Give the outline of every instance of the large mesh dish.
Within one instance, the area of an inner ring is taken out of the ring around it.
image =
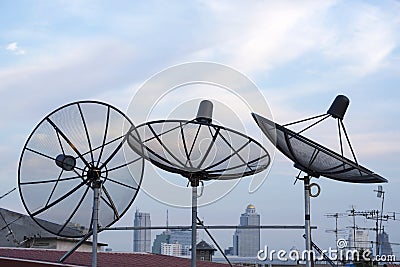
[[[267,151],[263,148],[261,144],[249,137],[236,131],[213,124],[205,123],[194,120],[190,121],[180,120],[161,120],[146,123],[138,126],[137,129],[141,138],[142,142],[139,142],[135,135],[130,135],[128,139],[129,144],[134,151],[141,151],[143,145],[143,150],[147,159],[157,166],[167,171],[180,174],[188,178],[194,176],[200,180],[221,179],[233,179],[257,173],[267,168],[270,163],[270,157]]]
[[[93,191],[93,176],[101,180],[101,198],[99,204],[99,227],[105,227],[111,225],[123,216],[137,195],[142,179],[144,164],[144,158],[127,147],[126,136],[127,131],[139,138],[135,131],[131,122],[121,111],[107,104],[94,101],[81,101],[66,105],[54,111],[43,119],[36,127],[29,137],[23,149],[19,164],[18,181],[21,199],[28,213],[42,228],[56,235],[67,237],[81,237],[91,230],[92,224]]]
[[[286,156],[294,162],[296,167],[314,177],[323,176],[339,181],[355,183],[378,183],[387,182],[387,180],[379,175],[338,154],[327,148],[322,146],[311,140],[265,118],[256,114],[252,115],[261,129],[272,143]]]

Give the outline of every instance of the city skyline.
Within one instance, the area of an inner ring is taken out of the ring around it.
[[[351,249],[354,245],[358,249],[370,249],[375,256],[376,236],[375,219],[371,221],[359,219],[353,220],[352,212],[357,212],[352,206],[352,210],[346,212],[338,213],[338,228],[334,229],[335,223],[329,219],[329,214],[325,214],[326,220],[331,222],[331,229],[323,229],[333,240],[329,245],[334,250],[338,241],[334,239],[336,230],[337,232],[338,240],[346,240],[347,248]],[[172,244],[176,243],[183,244],[176,238],[170,239],[171,232],[180,233],[178,232],[186,233],[186,245],[187,252],[179,256],[190,255],[189,249],[191,242],[190,236],[191,234],[190,230],[159,230],[158,234],[156,229],[152,235],[152,253],[161,254],[161,250],[157,250],[154,245],[157,238],[161,249],[161,243],[165,243]],[[380,255],[393,255],[400,256],[399,250],[393,249],[391,244],[395,244],[395,247],[399,244],[389,239],[390,233],[386,233],[384,226],[382,232],[379,232],[378,240],[380,247]],[[226,243],[221,243],[217,238],[217,242],[224,250],[226,255],[231,256],[239,256],[234,251],[232,239]],[[238,224],[232,222],[224,224],[230,226],[245,225],[244,218],[250,206],[255,208],[255,205],[249,204],[246,208],[245,213],[240,213],[240,208],[235,212],[239,220]],[[205,240],[210,244],[215,245],[203,230],[198,230],[197,241]],[[167,217],[164,218],[168,219],[166,224],[161,223],[157,224],[158,227],[167,226],[174,226],[179,225],[174,223],[170,224],[169,219],[169,214],[172,209],[167,209]],[[302,249],[294,243],[288,245],[285,249]],[[230,232],[234,238],[238,230],[218,230],[225,232]],[[259,216],[260,225],[272,225],[261,223],[263,214],[254,213]],[[356,242],[353,241],[353,235],[354,223],[356,228]],[[377,210],[370,210],[368,211],[359,211],[362,213],[373,213]],[[255,230],[261,233],[269,232],[269,230]],[[304,230],[298,230],[299,234],[302,234]],[[190,226],[189,223],[179,226]],[[218,250],[216,253],[220,257],[221,255]],[[172,216],[172,222],[176,219]],[[250,256],[240,255],[244,257],[252,257]],[[215,239],[216,234],[212,234]],[[212,233],[218,233],[217,230]],[[300,222],[298,225],[302,225]]]

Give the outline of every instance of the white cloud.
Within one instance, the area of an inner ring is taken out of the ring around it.
[[[398,33],[399,20],[395,11],[387,12],[391,5],[387,3],[387,8],[362,2],[333,1],[304,1],[300,2],[286,1],[266,1],[238,4],[232,4],[231,1],[205,2],[209,19],[213,27],[204,36],[208,43],[192,55],[201,58],[214,58],[248,73],[262,73],[265,77],[269,71],[286,64],[294,64],[294,60],[305,57],[304,63],[315,59],[317,63],[310,72],[318,74],[329,72],[330,77],[340,75],[342,79],[348,77],[359,78],[376,71],[386,66],[389,57],[396,47],[400,37]],[[394,5],[393,9],[399,8]]]
[[[15,42],[11,43],[9,43],[6,48],[8,50],[12,51],[16,51],[18,48],[18,44]]]
[[[6,50],[13,52],[17,55],[22,55],[26,54],[26,51],[23,49],[22,49],[19,47],[17,42],[11,42],[13,43],[9,43],[6,47]]]
[[[215,23],[213,33],[207,34],[205,38],[215,39],[214,45],[199,52],[202,55],[222,55],[232,65],[246,72],[258,71],[267,71],[281,64],[297,58],[318,45],[324,37],[324,30],[322,20],[324,14],[335,1],[316,2],[312,1],[298,3],[294,2],[275,2],[271,1],[255,2],[251,5],[247,3],[234,5],[230,2],[206,3]]]
[[[381,11],[378,7],[365,4],[359,4],[353,11],[347,12],[351,14],[339,15],[333,19],[343,21],[338,23],[332,22],[334,24],[327,42],[322,49],[324,55],[330,60],[339,60],[344,71],[359,76],[363,76],[371,73],[385,66],[388,57],[395,48],[399,39],[398,32],[399,21],[394,19],[391,15],[386,12]]]

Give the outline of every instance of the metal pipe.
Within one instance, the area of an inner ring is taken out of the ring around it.
[[[206,227],[205,229],[204,229],[210,238],[217,247],[219,251],[223,256],[230,266],[230,267],[234,267],[233,266],[226,255],[225,254],[224,252],[217,242],[208,230]],[[203,222],[198,218],[197,217],[198,223],[203,226],[204,226]]]
[[[99,203],[100,193],[101,195],[100,189],[101,185],[101,181],[96,181],[92,184],[94,184],[94,189],[93,210],[93,217],[92,226],[93,232],[92,253],[92,267],[97,267],[97,254],[98,234],[98,217]]]
[[[310,214],[310,177],[308,176],[304,176],[304,187],[305,207],[305,244],[307,253],[310,257],[312,255],[311,252],[312,247],[311,246],[311,235]],[[312,260],[308,257],[304,260],[306,260],[306,267],[311,267],[310,260]]]
[[[381,207],[380,222],[379,230],[381,234],[383,232],[382,223],[383,219],[384,205],[384,199],[385,193],[386,192],[382,191],[382,198]]]
[[[74,252],[89,238],[92,234],[92,231],[89,231],[86,235],[81,238],[81,240],[77,243],[76,243],[74,247],[63,255],[64,256],[59,259],[59,262],[63,262]]]
[[[304,225],[266,225],[256,226],[252,225],[244,226],[220,225],[214,225],[204,226],[198,225],[196,229],[212,229],[217,230],[240,229],[253,229],[274,230],[278,230],[282,229],[291,230],[300,230],[305,229]],[[148,229],[155,230],[190,230],[192,226],[154,226],[150,227],[138,226],[126,226],[122,227],[112,227],[102,228],[98,231],[112,231],[135,230],[144,230]],[[311,229],[317,229],[317,226],[311,226]]]
[[[191,267],[196,267],[196,255],[197,235],[197,186],[195,185],[193,186],[192,187],[192,239],[191,258]]]
[[[3,195],[1,197],[0,195],[0,199],[1,199],[8,195],[17,189],[16,188],[15,186],[14,188],[9,191]]]
[[[376,230],[376,245],[375,249],[376,253],[375,256],[378,256],[379,254],[379,227],[378,222],[379,218],[377,213],[375,232]]]

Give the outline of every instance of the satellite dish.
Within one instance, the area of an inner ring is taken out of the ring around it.
[[[21,199],[25,208],[33,220],[44,229],[56,235],[66,237],[82,237],[89,233],[93,232],[93,242],[97,241],[97,227],[108,227],[117,221],[123,216],[137,196],[142,179],[144,167],[144,158],[127,147],[126,137],[127,133],[140,139],[131,121],[119,110],[108,104],[95,101],[78,101],[61,107],[49,114],[35,127],[25,144],[20,159],[18,173],[18,182]]]
[[[196,118],[192,120],[164,120],[152,121],[139,125],[137,129],[140,135],[140,139],[135,135],[129,135],[128,142],[132,149],[138,153],[144,151],[144,157],[160,168],[169,172],[180,174],[189,180],[192,187],[192,248],[196,247],[197,211],[197,188],[202,181],[217,179],[223,180],[234,179],[254,174],[264,170],[270,165],[270,156],[262,145],[250,137],[231,129],[220,126],[212,123],[213,103],[204,99],[200,104]],[[192,249],[192,266],[195,266],[196,250]]]
[[[145,158],[149,160],[158,167],[169,172],[180,174],[190,180],[196,180],[195,184],[202,180],[220,179],[221,180],[234,179],[254,174],[266,169],[270,163],[270,157],[267,151],[261,144],[250,137],[231,129],[211,123],[212,109],[212,103],[206,100],[201,102],[197,118],[193,120],[160,120],[147,122],[138,126],[136,130],[140,133],[141,141],[134,135],[129,135],[128,142],[132,149],[136,151],[143,149]]]
[[[258,125],[271,142],[275,145],[277,149],[294,162],[294,167],[307,174],[302,179],[304,183],[305,205],[306,250],[311,251],[310,209],[310,199],[311,189],[310,178],[323,176],[332,179],[345,182],[356,183],[378,183],[387,182],[386,179],[358,164],[357,160],[346,131],[343,121],[344,116],[349,104],[349,99],[343,95],[338,95],[334,100],[327,113],[302,120],[282,126],[268,119],[256,114],[252,114]],[[301,133],[328,118],[332,117],[337,120],[340,141],[341,155],[301,135]],[[311,120],[319,118],[319,120],[299,132],[295,132],[285,127],[294,124]],[[344,134],[353,156],[354,161],[343,156],[342,130]],[[307,267],[310,267],[310,262],[308,258],[306,262]]]
[[[296,168],[314,177],[322,176],[339,181],[354,183],[378,183],[387,182],[387,180],[355,162],[291,130],[257,114],[252,115],[269,140],[275,144],[279,151],[293,161]]]

